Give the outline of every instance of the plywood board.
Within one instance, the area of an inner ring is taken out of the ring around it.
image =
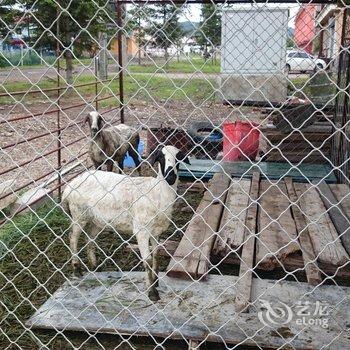
[[[253,279],[252,302],[255,307],[248,313],[236,313],[234,305],[234,299],[238,282],[238,276],[229,276],[209,275],[207,282],[173,279],[161,274],[159,288],[161,300],[154,304],[147,297],[144,272],[103,272],[86,274],[81,278],[68,281],[52,295],[25,324],[29,327],[34,328],[97,333],[128,334],[138,336],[155,336],[165,338],[184,339],[256,346],[263,348],[282,348],[287,342],[292,349],[313,349],[328,348],[334,350],[350,349],[349,335],[344,331],[350,323],[350,309],[349,288],[325,285],[314,288],[305,283],[281,281]],[[298,305],[308,305],[310,311],[315,310],[320,301],[329,315],[316,316],[315,319],[327,319],[328,325],[326,329],[317,324],[311,327],[298,324]],[[288,305],[292,312],[292,319],[284,324],[269,324],[265,326],[260,319],[267,315],[266,310],[267,301],[274,308],[283,307],[282,303]]]
[[[291,254],[300,250],[300,246],[296,241],[297,233],[294,220],[291,213],[290,203],[284,182],[277,183],[277,182],[262,181],[260,187],[260,207],[258,221],[258,228],[257,245],[256,260],[257,264],[261,264],[264,268],[272,270],[276,267],[283,265],[283,260]]]
[[[245,221],[247,212],[251,182],[250,180],[244,179],[234,180],[231,183],[227,196],[219,231],[213,249],[213,254],[218,255],[225,256],[232,251],[237,251],[240,249],[244,239]]]
[[[341,243],[340,238],[318,193],[316,188],[307,184],[295,183],[294,186],[299,198],[301,209],[304,215],[315,252],[319,260],[325,263],[340,266],[348,262],[349,261],[349,257]]]

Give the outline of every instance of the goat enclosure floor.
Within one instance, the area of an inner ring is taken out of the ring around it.
[[[7,148],[0,154],[0,161],[4,170],[53,150],[57,147],[57,132],[52,132],[43,137],[35,139],[28,143],[23,141],[57,129],[57,113],[46,113],[55,107],[45,100],[32,103],[25,108],[20,105],[16,106],[6,105],[0,108],[0,118],[8,119],[26,116],[28,114],[43,114],[36,119],[29,118],[11,123],[5,123],[1,125],[0,136],[0,147],[4,148],[13,143],[17,142],[16,146]],[[221,102],[206,103],[196,107],[185,101],[150,102],[136,100],[125,107],[125,123],[138,128],[146,127],[148,128],[164,126],[171,127],[177,127],[182,126],[186,129],[190,124],[197,121],[210,120],[215,124],[221,123],[227,118],[233,121],[240,118],[243,112],[251,121],[259,121],[260,114],[249,107],[242,107],[239,112],[227,106],[223,106]],[[61,124],[64,128],[61,135],[62,151],[62,164],[82,160],[87,168],[92,165],[88,155],[84,155],[88,149],[89,137],[88,126],[82,123],[90,109],[85,106],[61,112]],[[16,178],[18,187],[51,171],[57,166],[57,154],[54,152],[44,157],[0,176],[0,182]],[[115,110],[104,115],[105,121],[117,123],[119,119],[119,112]],[[81,103],[81,100],[75,99],[62,105],[62,108],[71,104]],[[146,146],[147,132],[142,130],[141,137]],[[47,178],[43,178],[34,185],[39,185]],[[108,111],[109,108],[101,108],[100,112]],[[69,144],[83,137],[83,139],[73,144]],[[72,127],[66,128],[67,124]]]

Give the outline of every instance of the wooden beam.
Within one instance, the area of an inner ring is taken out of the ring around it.
[[[54,182],[60,178],[58,177],[61,177],[72,171],[74,169],[83,164],[84,164],[84,161],[79,161],[64,169],[62,169],[55,174],[50,178],[40,185],[40,187],[46,187],[50,184]]]
[[[282,262],[287,256],[300,250],[300,245],[296,240],[297,232],[290,208],[290,202],[287,195],[287,191],[284,182],[270,181],[262,180],[260,184],[260,206],[258,218],[258,229],[259,235],[256,248],[256,261],[258,265],[262,265],[268,270],[272,270]]]
[[[213,254],[218,255],[225,256],[233,250],[240,249],[244,241],[245,223],[249,198],[249,192],[251,184],[251,181],[247,179],[241,179],[238,181],[232,181],[227,195],[219,232],[214,244],[213,250]]]
[[[320,272],[328,276],[336,275],[338,277],[346,278],[350,278],[350,264],[341,269],[338,269],[332,265],[319,262],[318,265]],[[304,261],[302,257],[296,256],[289,256],[284,260],[283,265],[283,269],[292,272],[296,270],[304,270]],[[168,240],[160,243],[160,246],[158,252],[159,255],[165,257],[172,257],[176,250],[179,243],[178,241]],[[241,259],[236,254],[232,254],[223,258],[218,256],[212,255],[211,259],[214,264],[219,264],[240,265]],[[128,252],[134,252],[135,254],[139,252],[138,246],[136,243],[125,246],[125,250]],[[266,271],[263,266],[256,266],[255,269],[259,271]]]
[[[17,196],[13,191],[16,183],[16,179],[11,179],[0,183],[0,211],[12,204],[17,200]],[[3,198],[1,200],[1,197],[5,197]]]
[[[350,253],[350,233],[349,216],[348,218],[345,211],[342,207],[340,203],[343,198],[339,201],[335,196],[328,185],[323,181],[317,186],[317,188],[325,206],[327,209],[331,219],[340,237],[344,247],[349,255]],[[344,197],[347,193],[343,193]]]
[[[306,223],[304,217],[299,208],[297,204],[298,198],[293,185],[292,178],[288,177],[284,179],[287,189],[288,195],[293,206],[291,207],[295,222],[302,253],[305,268],[305,272],[307,277],[308,283],[312,285],[319,285],[322,281],[320,270],[317,264],[317,258],[313,248],[308,229],[307,230]]]
[[[169,276],[189,279],[193,278],[198,279],[206,276],[209,267],[211,250],[214,242],[219,225],[227,192],[230,182],[230,178],[222,172],[214,175],[211,181],[208,189],[205,193],[180,242],[168,266],[167,270]]]
[[[252,282],[252,272],[254,260],[256,226],[258,207],[257,202],[259,194],[259,190],[260,172],[255,171],[253,174],[249,197],[250,201],[246,218],[245,237],[245,242],[242,249],[241,261],[235,303],[236,312],[248,311],[251,294]]]
[[[303,211],[306,223],[316,255],[319,261],[337,266],[341,266],[349,261],[349,257],[341,243],[337,232],[315,187],[305,184],[295,182],[294,187],[299,198],[301,209]]]

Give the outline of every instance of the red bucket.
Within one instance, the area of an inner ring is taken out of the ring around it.
[[[223,159],[227,161],[248,160],[246,159],[255,160],[258,152],[259,146],[259,140],[260,132],[258,128],[259,124],[251,122],[242,122],[238,121],[233,123],[229,122],[224,123],[223,128],[224,139],[223,142]]]

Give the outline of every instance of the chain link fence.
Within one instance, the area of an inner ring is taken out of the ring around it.
[[[0,349],[251,349],[349,349],[350,217],[349,160],[350,11],[348,1],[177,1],[95,0],[81,1],[5,0],[0,3]]]

